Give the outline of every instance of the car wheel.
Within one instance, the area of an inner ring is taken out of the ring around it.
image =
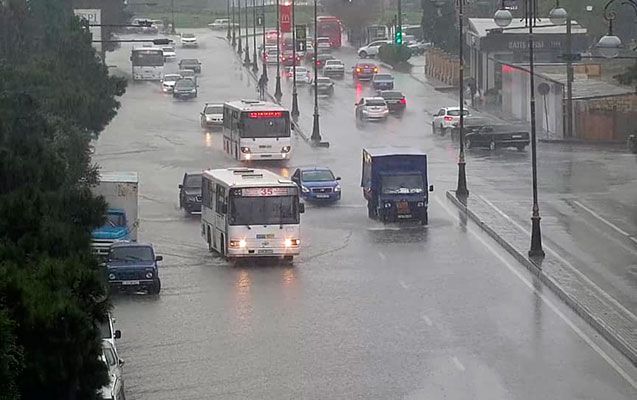
[[[293,264],[293,258],[295,257],[291,256],[284,256],[283,259],[286,264]]]
[[[428,211],[425,210],[422,215],[421,218],[421,224],[423,225],[427,225],[428,223]]]
[[[364,59],[368,57],[368,53],[367,52],[363,50],[364,51],[359,52],[359,57]]]
[[[442,124],[439,126],[439,130],[438,132],[442,137],[444,134],[444,128]]]
[[[490,140],[489,149],[492,151],[496,149],[496,144],[494,140],[492,138],[491,142]]]
[[[149,288],[148,291],[149,294],[153,295],[157,295],[160,293],[161,287],[161,282],[159,278],[155,279],[152,284]]]
[[[368,214],[368,218],[373,219],[376,217],[376,209],[372,202],[368,200],[367,204]]]
[[[436,132],[436,127],[434,122],[432,122],[432,134],[435,134]]]
[[[465,147],[468,149],[472,148],[472,144],[471,139],[466,139],[465,142]]]

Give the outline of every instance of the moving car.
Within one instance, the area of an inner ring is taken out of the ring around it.
[[[182,47],[198,47],[198,44],[196,36],[192,33],[182,33],[181,36],[181,43]]]
[[[521,151],[530,143],[529,131],[510,125],[488,125],[479,128],[469,133],[465,134],[465,145],[467,149],[478,147],[487,147],[491,150],[498,148],[503,148],[514,147]]]
[[[274,65],[278,64],[277,63],[278,52],[275,46],[275,48],[267,48],[267,46],[263,56],[265,60],[266,64]]]
[[[197,77],[194,71],[189,69],[185,69],[187,70],[179,70],[178,73],[183,79],[190,79],[197,84]]]
[[[335,58],[330,54],[321,54],[319,53],[316,59],[316,65],[318,69],[319,69],[323,68],[326,62]]]
[[[383,120],[387,118],[389,111],[386,101],[381,97],[362,97],[359,102],[355,104],[356,108],[355,113],[357,119],[362,120]]]
[[[325,61],[325,64],[323,68],[323,74],[326,76],[330,76],[343,77],[345,73],[345,68],[344,64],[341,60],[335,59],[330,59]]]
[[[162,89],[163,93],[172,93],[176,82],[184,77],[180,74],[165,74],[161,81]]]
[[[305,67],[301,66],[297,66],[296,69],[296,80],[297,84],[300,83],[309,84],[311,81],[310,71]]]
[[[120,359],[114,346],[109,341],[103,340],[102,343],[102,352],[99,357],[100,361],[106,365],[109,381],[105,386],[100,389],[99,393],[104,400],[125,400],[123,373],[124,360]]]
[[[204,108],[200,114],[200,123],[202,128],[223,127],[223,104],[219,103],[217,104],[209,103],[205,103]]]
[[[225,18],[220,18],[222,19],[215,19],[212,23],[208,24],[208,27],[213,30],[216,30],[227,29],[230,24],[231,26],[231,23],[229,19]]]
[[[428,49],[432,47],[432,43],[428,42],[421,41],[417,41],[413,40],[415,41],[409,41],[406,46],[410,49],[412,54],[415,55],[422,55]]]
[[[374,57],[374,56],[378,55],[379,49],[384,45],[393,43],[389,40],[377,40],[371,42],[365,46],[359,48],[357,53],[360,58]]]
[[[163,256],[156,256],[152,245],[135,242],[121,242],[111,245],[106,263],[106,270],[108,282],[110,287],[116,289],[133,289],[137,290],[141,289],[146,290],[150,294],[159,294],[161,288],[161,284],[158,271],[158,262],[163,260]]]
[[[178,65],[180,70],[188,69],[193,71],[196,73],[201,73],[201,62],[197,59],[181,59]]]
[[[174,47],[172,46],[164,46],[166,47],[162,47],[163,56],[165,61],[174,61],[176,58],[176,52]]]
[[[382,90],[378,92],[378,96],[383,98],[387,104],[388,108],[390,112],[402,113],[406,107],[406,99],[403,93],[399,91],[389,90]]]
[[[334,92],[334,82],[328,77],[324,77],[318,76],[316,84],[316,88],[319,95],[325,94],[326,95],[332,95]],[[314,91],[314,85],[309,86],[311,91]]]
[[[434,115],[432,123],[432,133],[438,132],[441,134],[445,134],[447,130],[450,130],[458,126],[460,117],[460,108],[456,106],[452,107],[446,107],[442,108]],[[465,108],[463,113],[465,118],[466,117],[471,115],[468,109]]]
[[[390,90],[394,88],[394,78],[391,74],[385,73],[378,73],[373,76],[371,81],[373,89],[378,90]]]
[[[493,121],[489,119],[484,117],[472,116],[466,116],[463,121],[464,134],[470,133],[477,130],[483,126],[492,125]],[[452,140],[457,140],[459,137],[459,123],[457,127],[452,128],[451,132],[451,136]]]
[[[294,52],[290,51],[284,51],[281,55],[281,65],[286,66],[292,66],[295,64],[298,66],[301,62],[301,56],[298,54],[295,55]]]
[[[331,41],[329,37],[318,37],[317,40],[317,48],[322,49],[322,48],[331,49]]]
[[[173,97],[177,99],[187,99],[196,98],[198,94],[197,86],[193,79],[186,78],[182,78],[177,81],[176,82],[173,89]]]
[[[192,215],[193,212],[201,212],[202,202],[202,173],[185,173],[183,177],[182,182],[179,186],[179,207]]]
[[[309,168],[300,168],[295,171],[290,179],[297,184],[301,190],[301,197],[308,201],[324,201],[333,202],[341,199],[341,188],[339,182],[341,178],[335,176],[329,168],[321,167],[313,167]]]
[[[372,63],[361,62],[356,64],[353,68],[353,78],[359,80],[371,80],[374,75],[379,72],[378,66]]]

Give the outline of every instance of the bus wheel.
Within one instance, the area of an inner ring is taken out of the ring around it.
[[[211,241],[211,235],[210,228],[208,225],[207,230],[207,238],[208,248],[209,252],[214,252],[214,248]]]
[[[283,259],[286,264],[293,264],[293,258],[295,257],[291,256],[284,256]]]

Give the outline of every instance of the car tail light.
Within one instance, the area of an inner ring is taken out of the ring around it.
[[[400,103],[405,105],[406,103],[406,98],[403,97],[400,101]]]
[[[449,122],[453,121],[453,117],[449,116],[445,116],[444,119],[445,121]]]

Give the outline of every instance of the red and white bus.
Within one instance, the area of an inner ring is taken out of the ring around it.
[[[331,16],[319,16],[317,19],[317,37],[329,37],[330,39],[331,48],[340,48],[342,44],[342,40],[341,40],[343,28],[341,22],[337,17]]]

